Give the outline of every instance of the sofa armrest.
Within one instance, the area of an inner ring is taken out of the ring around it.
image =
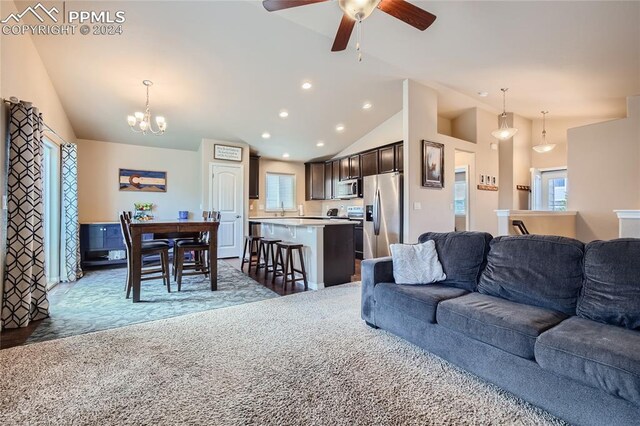
[[[362,261],[361,266],[362,287],[361,310],[361,318],[370,325],[375,326],[374,307],[374,288],[378,283],[387,282],[394,282],[392,257],[382,257],[384,258],[369,259]]]

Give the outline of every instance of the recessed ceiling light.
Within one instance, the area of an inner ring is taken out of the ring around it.
[[[341,124],[340,124],[336,126],[336,130],[337,132],[341,132],[345,130],[345,126]]]
[[[362,109],[367,110],[371,109],[372,108],[372,104],[369,102],[365,102],[362,107]]]
[[[271,137],[270,133],[266,132],[263,132],[265,133],[261,133],[263,134],[261,135],[263,139],[269,139]]]
[[[287,153],[283,153],[282,157],[285,158],[289,158],[290,155]]]
[[[306,81],[304,82],[303,82],[302,86],[301,86],[303,90],[308,90],[312,88],[312,83],[307,81]]]
[[[284,110],[282,110],[281,112],[280,110],[279,117],[282,118],[287,118],[289,115],[288,111]]]
[[[488,92],[484,91],[480,91],[476,93],[481,97],[486,97],[490,94]]]
[[[323,147],[325,145],[323,141],[319,141],[316,145],[318,147]]]

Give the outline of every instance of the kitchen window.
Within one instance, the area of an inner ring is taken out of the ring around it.
[[[270,211],[278,211],[283,209],[286,211],[292,211],[296,209],[296,184],[295,175],[291,174],[271,173],[266,173],[266,201],[265,210]]]

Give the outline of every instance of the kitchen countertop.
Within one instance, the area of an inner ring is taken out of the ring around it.
[[[269,224],[285,226],[304,226],[321,227],[335,225],[355,225],[356,221],[351,221],[347,219],[336,219],[332,220],[304,218],[275,218],[271,217],[266,219],[256,218],[250,218],[249,221],[264,224]]]

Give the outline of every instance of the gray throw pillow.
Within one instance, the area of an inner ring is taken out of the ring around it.
[[[393,262],[393,271],[394,279],[397,284],[427,284],[445,280],[446,276],[443,271],[442,265],[439,261],[434,241],[430,240],[423,243],[411,245],[405,244],[390,244]]]

